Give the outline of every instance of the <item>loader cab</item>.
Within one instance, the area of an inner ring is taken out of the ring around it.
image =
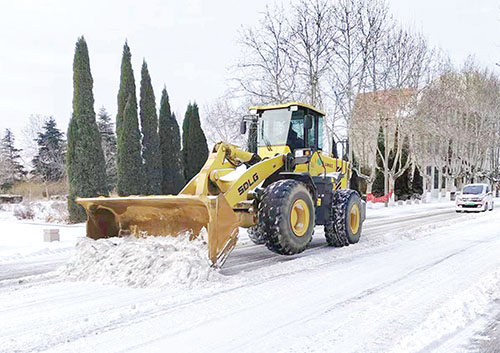
[[[322,150],[323,132],[323,118],[325,114],[311,106],[301,103],[293,102],[281,105],[252,107],[250,109],[256,116],[253,126],[254,135],[253,138],[258,150],[258,154],[262,157],[274,156],[277,153],[294,153],[295,150],[302,149]],[[248,139],[252,139],[251,133]]]

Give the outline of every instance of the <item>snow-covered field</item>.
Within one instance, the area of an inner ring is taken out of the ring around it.
[[[0,213],[0,352],[130,352],[233,352],[472,352],[480,348],[475,342],[494,339],[486,329],[500,314],[500,200],[496,200],[497,210],[479,214],[456,214],[451,202],[369,209],[360,244],[339,249],[325,246],[322,229],[317,227],[310,249],[299,255],[285,257],[271,253],[263,246],[253,245],[244,234],[222,270],[215,272],[203,266],[206,260],[202,241],[186,244],[179,239],[122,239],[93,241],[81,238],[85,232],[84,225],[69,226],[18,221],[7,212]],[[61,242],[43,243],[44,228],[59,228]]]

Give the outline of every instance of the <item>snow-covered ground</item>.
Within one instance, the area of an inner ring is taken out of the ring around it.
[[[132,239],[108,240],[96,242],[80,238],[85,234],[84,225],[59,226],[16,221],[5,212],[0,216],[0,352],[116,352],[120,351],[227,352],[471,352],[479,346],[473,342],[491,340],[487,328],[500,314],[500,208],[482,214],[456,214],[452,202],[369,209],[360,244],[339,249],[325,246],[321,227],[316,228],[311,248],[301,254],[287,257],[271,253],[263,246],[252,245],[243,231],[239,244],[221,271],[211,272],[202,267],[203,243],[195,243],[186,247],[176,240]],[[43,228],[60,229],[61,243],[43,243]],[[110,257],[102,257],[104,250],[111,251]],[[165,258],[174,254],[178,259]]]

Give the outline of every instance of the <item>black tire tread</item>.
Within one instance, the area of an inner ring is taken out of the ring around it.
[[[330,210],[330,216],[328,221],[324,228],[325,237],[328,244],[335,247],[343,247],[354,243],[349,240],[348,230],[348,226],[346,221],[349,202],[350,198],[356,198],[358,203],[360,200],[359,194],[356,191],[349,189],[342,189],[333,193],[332,204]],[[362,223],[360,226],[359,234],[361,231]],[[361,208],[359,212],[362,212]]]
[[[265,244],[265,236],[257,225],[253,227],[247,229],[248,238],[254,243],[254,244],[259,245]]]
[[[294,189],[301,189],[311,195],[305,184],[299,181],[287,179],[274,182],[265,189],[258,211],[259,219],[258,229],[265,238],[265,243],[268,249],[276,253],[284,255],[291,255],[299,253],[306,249],[312,238],[312,230],[309,234],[305,234],[303,243],[299,246],[288,241],[286,236],[280,233],[279,225],[284,216],[282,212],[283,201],[291,194]],[[312,227],[314,230],[314,207],[311,211],[313,216]],[[288,222],[288,215],[286,215],[287,219]]]

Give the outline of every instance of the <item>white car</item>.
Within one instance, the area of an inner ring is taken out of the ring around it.
[[[469,184],[464,186],[462,191],[460,195],[456,199],[456,212],[472,211],[481,212],[488,210],[492,211],[494,207],[494,203],[492,193],[488,184]]]

